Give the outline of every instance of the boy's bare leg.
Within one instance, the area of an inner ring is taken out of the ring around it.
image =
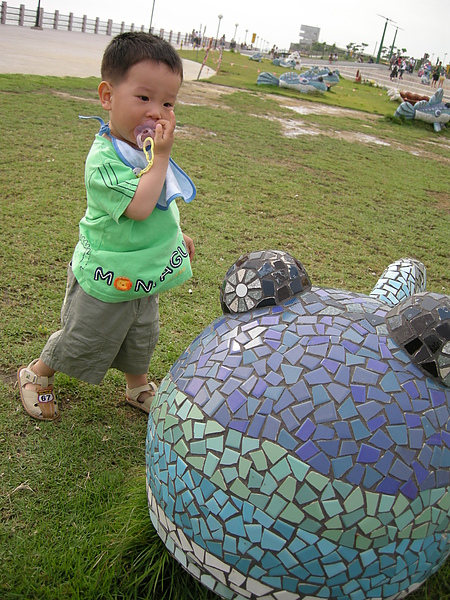
[[[147,374],[140,374],[138,375],[125,373],[125,377],[127,382],[128,387],[131,389],[139,387],[148,384]],[[154,394],[148,391],[143,391],[139,396],[138,401],[143,403],[149,398],[154,396]]]
[[[39,358],[37,362],[32,365],[31,369],[36,375],[40,377],[42,376],[50,378],[56,373],[56,371],[47,366],[43,361]],[[26,383],[24,387],[26,389],[30,389],[36,392],[41,386],[37,384],[30,383]]]
[[[125,373],[126,380],[129,387],[130,388],[134,388],[139,387],[146,384],[147,382],[147,375],[145,374],[138,374],[140,375],[133,374],[129,374]]]

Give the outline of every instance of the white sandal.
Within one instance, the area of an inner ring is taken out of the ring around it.
[[[127,384],[126,389],[126,401],[132,406],[140,409],[149,414],[151,405],[156,394],[158,389],[154,382],[151,382],[135,388],[129,388]],[[145,400],[141,401],[139,399],[140,395],[144,392],[148,392],[152,395],[149,396],[147,394]]]
[[[35,359],[26,367],[20,367],[17,373],[19,391],[22,403],[25,410],[30,416],[38,420],[53,421],[59,417],[59,413],[53,387],[54,381],[54,376],[50,377],[40,376],[36,375],[31,367],[40,359]],[[25,388],[25,384],[33,384],[41,386],[36,390]]]

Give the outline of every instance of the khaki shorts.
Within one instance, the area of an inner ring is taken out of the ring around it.
[[[87,294],[79,285],[69,264],[66,293],[61,312],[61,329],[50,336],[40,358],[49,367],[70,376],[94,384],[100,384],[108,369],[112,367],[130,374],[146,374],[159,336],[159,322],[158,295],[153,295],[141,299],[118,303],[105,303]]]

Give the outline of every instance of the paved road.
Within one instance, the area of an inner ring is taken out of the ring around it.
[[[41,30],[22,26],[0,25],[0,73],[17,73],[56,76],[93,77],[100,77],[100,66],[103,53],[105,48],[111,39],[111,36],[47,29]],[[201,66],[196,62],[183,60],[185,80],[196,80]],[[202,71],[201,79],[206,78],[214,74],[214,70],[206,67]]]

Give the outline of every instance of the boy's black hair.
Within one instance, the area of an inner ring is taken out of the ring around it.
[[[101,66],[101,74],[102,80],[120,83],[125,77],[129,69],[136,63],[146,60],[154,61],[155,63],[167,65],[174,73],[179,75],[183,80],[183,65],[180,57],[172,45],[161,38],[149,33],[140,31],[138,32],[125,32],[114,37],[108,45],[104,53]]]

